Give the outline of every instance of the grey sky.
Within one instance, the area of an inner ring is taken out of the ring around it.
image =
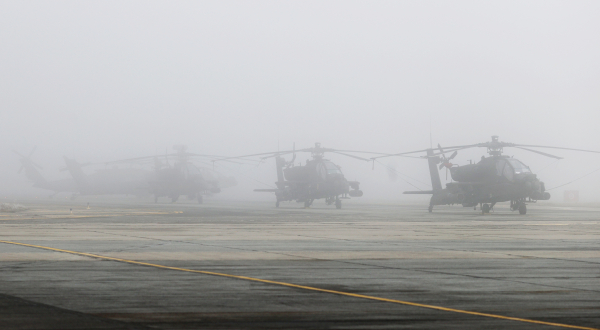
[[[177,143],[187,144],[191,151],[232,155],[275,150],[279,140],[281,147],[310,146],[317,141],[335,148],[397,152],[428,147],[430,117],[434,143],[453,144],[485,142],[495,133],[505,141],[575,147],[600,150],[598,126],[600,103],[600,3],[596,1],[359,1],[188,1],[45,1],[2,1],[0,14],[0,148],[2,180],[15,184],[27,181],[16,174],[19,164],[10,149],[26,152],[37,144],[35,160],[49,165],[44,169],[48,176],[58,175],[62,154],[93,162],[153,154]],[[598,167],[600,157],[555,152],[569,158],[556,164],[538,155],[513,152],[536,171],[551,166],[539,175],[551,186]],[[411,187],[400,181],[391,186],[384,172],[370,172],[370,165],[336,158],[350,178],[364,180],[368,187],[400,192]],[[428,181],[424,162],[395,159],[398,170]],[[271,163],[254,175],[261,180],[275,180]],[[458,163],[482,156],[484,149],[459,154]],[[600,174],[586,180],[588,195],[600,193],[590,183],[600,184]]]

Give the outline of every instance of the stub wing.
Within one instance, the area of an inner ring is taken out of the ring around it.
[[[403,194],[434,194],[434,191],[432,190],[428,190],[424,191],[404,191]]]
[[[458,182],[454,181],[456,182],[447,183],[446,186],[449,187],[454,185],[455,186],[470,186],[483,185],[489,184],[491,183],[482,181],[472,182]]]

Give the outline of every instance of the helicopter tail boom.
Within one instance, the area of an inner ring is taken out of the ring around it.
[[[403,194],[434,194],[434,191],[432,190],[429,190],[425,191],[404,191]]]
[[[427,155],[429,168],[431,179],[433,191],[438,190],[442,190],[442,186],[441,181],[439,174],[437,165],[439,162],[439,157],[435,156],[434,155],[434,150],[432,149],[428,149],[427,151]]]

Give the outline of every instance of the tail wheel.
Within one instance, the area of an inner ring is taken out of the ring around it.
[[[276,208],[278,208],[280,204],[280,202],[278,201],[276,201]]]
[[[341,209],[342,207],[342,201],[340,199],[336,199],[335,205],[336,207],[336,209]]]
[[[433,205],[430,205],[428,209],[429,213],[432,213],[433,209]]]

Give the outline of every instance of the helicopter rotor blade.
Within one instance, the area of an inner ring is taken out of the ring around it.
[[[569,148],[559,147],[547,146],[531,145],[517,144],[512,145],[515,147],[523,147],[542,148],[547,148],[565,150],[576,151],[585,152],[596,153],[600,153],[600,151],[589,150],[581,149]]]
[[[356,156],[352,156],[345,153],[360,153],[380,155],[388,155],[390,154],[375,152],[364,151],[348,150],[340,150],[336,149],[319,147],[315,147],[300,149],[295,149],[295,142],[292,150],[262,153],[244,155],[240,156],[232,157],[228,157],[215,160],[220,161],[230,159],[237,159],[256,156],[265,156],[260,158],[262,160],[280,156],[285,155],[290,153],[295,155],[298,152],[324,153],[326,152],[339,153],[347,156],[352,157],[363,160],[366,159]]]
[[[21,161],[23,165],[24,162],[27,162],[35,167],[36,167],[41,170],[44,168],[40,165],[34,162],[30,159],[30,156],[33,154],[37,147],[35,145],[34,147],[31,151],[28,156],[25,156],[13,149],[12,151],[20,157],[21,157]],[[19,170],[19,174],[21,171],[22,170]]]
[[[293,156],[289,163],[292,164],[293,164],[296,158],[295,143],[294,141],[293,146]]]
[[[191,157],[198,157],[215,158],[226,158],[226,156],[218,155],[209,155],[203,154],[189,153],[185,153],[186,156]]]
[[[437,146],[439,151],[440,156],[441,154],[442,160],[440,164],[439,163],[438,169],[441,170],[445,165],[447,161],[446,157],[445,156],[444,151],[439,143],[438,144]],[[446,179],[447,177],[447,172],[446,174]]]
[[[520,147],[514,147],[516,148],[528,151],[542,155],[553,158],[558,159],[563,159],[563,157],[561,157],[553,155],[539,151],[526,148]]]
[[[446,159],[444,152],[444,151],[439,143],[438,144],[438,149],[444,160]]]
[[[20,153],[13,149],[12,151],[16,154],[22,158],[28,158],[24,156]]]
[[[348,154],[340,152],[331,152],[334,153],[342,155],[353,158],[365,161],[371,161],[368,159],[364,158]]]
[[[458,148],[446,148],[445,152],[446,151],[447,152],[451,151],[456,152],[460,150],[462,150],[470,148],[478,147],[477,145],[474,145],[470,146],[466,146]],[[435,152],[430,156],[439,156],[440,154],[439,152]],[[428,156],[424,156],[422,157],[426,157]],[[448,150],[449,149],[451,150]]]
[[[391,154],[385,153],[376,152],[362,151],[348,150],[332,149],[328,149],[328,151],[335,152],[346,152],[363,153],[368,154],[385,155],[389,155]]]
[[[34,146],[27,157],[27,158],[31,157],[36,150],[37,148],[37,146]]]
[[[104,163],[106,164],[113,164],[124,163],[137,162],[147,160],[153,160],[153,159],[158,156],[147,156],[143,157],[139,157],[126,159],[113,161],[107,162]]]
[[[452,155],[448,158],[448,162],[449,161],[456,157],[458,153],[457,150],[455,150]]]
[[[371,159],[374,159],[393,156],[402,156],[417,153],[426,152],[430,150],[434,150],[431,148],[427,148],[429,149],[425,149],[407,152],[392,154],[383,155],[383,156],[374,157]],[[475,144],[471,145],[455,146],[445,147],[445,151],[452,151],[465,149],[470,148],[477,147],[480,145],[478,144]],[[440,154],[439,152],[435,152],[430,156],[436,156]]]
[[[262,157],[261,156],[261,160],[262,160],[266,159],[280,156],[285,155],[292,153],[294,152],[292,151],[287,152],[275,153],[268,156]],[[235,157],[233,158],[237,158],[239,157]]]
[[[292,153],[295,151],[293,150],[289,151],[287,151],[269,152],[263,153],[251,154],[239,156],[220,158],[222,159],[217,159],[214,161],[221,161],[229,159],[239,159],[248,157],[270,155],[265,157],[261,157],[261,159],[264,159],[274,157],[285,154]],[[307,151],[305,150],[295,150],[298,151]]]

